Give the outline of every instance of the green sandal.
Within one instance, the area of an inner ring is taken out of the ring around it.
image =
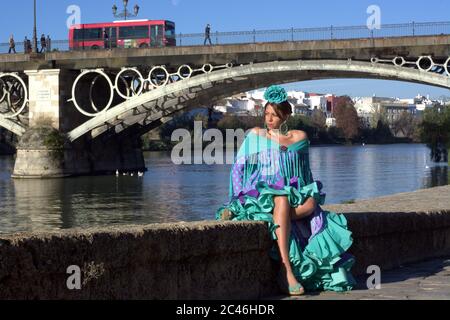
[[[288,285],[287,280],[282,273],[279,273],[277,279],[278,285],[282,292],[291,296],[299,296],[304,295],[305,291],[303,287],[300,283],[295,284],[297,285],[290,286]]]

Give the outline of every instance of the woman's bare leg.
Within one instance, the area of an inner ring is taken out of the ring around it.
[[[288,284],[289,286],[293,286],[299,283],[298,282],[293,273],[289,259],[289,241],[291,229],[291,225],[290,214],[291,208],[289,204],[288,200],[286,196],[274,196],[274,203],[273,218],[275,224],[279,225],[275,232],[278,239],[277,243],[279,248],[281,259],[282,266],[282,271],[286,273]]]

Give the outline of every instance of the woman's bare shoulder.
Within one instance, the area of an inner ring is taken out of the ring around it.
[[[293,136],[293,140],[297,141],[306,140],[308,139],[307,133],[301,130],[291,130],[291,132]]]
[[[252,132],[256,134],[262,134],[263,129],[259,127],[255,127],[251,129],[250,132]]]

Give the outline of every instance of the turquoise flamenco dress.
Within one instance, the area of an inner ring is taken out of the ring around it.
[[[322,186],[321,181],[314,181],[309,164],[309,140],[303,140],[287,146],[281,145],[275,141],[250,130],[241,146],[231,170],[230,179],[229,200],[216,211],[216,219],[220,219],[224,209],[231,211],[234,221],[250,220],[267,221],[271,238],[277,239],[275,232],[278,225],[274,224],[272,213],[274,208],[273,196],[286,196],[291,207],[296,207],[304,203],[308,197],[313,197],[318,204],[315,212],[306,218],[292,222],[289,244],[289,258],[296,278],[308,291],[327,290],[340,292],[351,290],[356,282],[349,271],[354,263],[354,257],[346,252],[352,244],[351,232],[347,229],[347,221],[344,215],[322,210],[320,206],[324,204],[325,194],[321,192]],[[279,260],[279,252],[275,243],[270,253],[272,258]]]

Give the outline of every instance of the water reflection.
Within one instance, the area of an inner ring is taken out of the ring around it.
[[[89,226],[102,225],[107,221],[112,224],[117,223],[132,223],[142,218],[137,214],[141,211],[141,207],[152,199],[145,199],[143,192],[143,180],[126,177],[115,178],[111,177],[81,177],[70,179],[26,180],[10,180],[12,192],[10,197],[5,197],[8,202],[5,207],[10,214],[1,213],[0,218],[3,228],[8,223],[18,230],[47,230],[65,228],[70,228],[76,226]]]
[[[429,169],[429,175],[427,175],[424,179],[424,188],[427,188],[435,186],[441,186],[450,184],[450,171],[448,167],[448,165],[442,164],[438,165],[436,165],[430,168]]]
[[[373,198],[373,197],[401,192],[413,191],[418,189],[441,185],[436,179],[432,180],[432,175],[439,176],[441,180],[448,178],[444,171],[430,170],[436,166],[430,162],[428,149],[424,145],[398,144],[396,145],[383,145],[349,146],[343,147],[337,146],[312,148],[310,152],[311,168],[316,178],[324,182],[324,187],[327,194],[327,203],[340,203],[345,200]]]
[[[161,222],[188,221],[212,219],[216,209],[227,199],[230,165],[173,165],[170,158],[170,152],[151,152],[144,155],[149,170],[143,178],[127,176],[117,177],[113,176],[81,177],[67,179],[31,180],[14,180],[10,178],[14,163],[14,157],[0,157],[0,232],[6,232],[56,230],[66,228],[99,226],[119,224],[143,224]],[[422,188],[450,184],[450,171],[447,165],[435,165],[428,160],[429,150],[423,145],[387,145],[383,146],[338,146],[312,147],[310,151],[311,168],[315,178],[323,182],[327,195],[326,204],[339,203],[346,200],[369,198],[383,195],[416,190]]]

